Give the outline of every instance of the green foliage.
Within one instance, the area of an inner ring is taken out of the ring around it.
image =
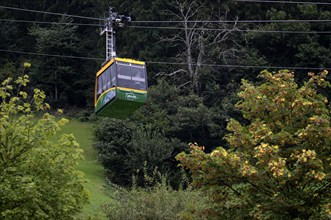
[[[95,141],[94,146],[98,152],[98,156],[106,171],[108,178],[115,183],[120,184],[128,184],[132,173],[126,171],[124,164],[126,152],[126,146],[130,143],[132,130],[129,124],[118,120],[104,119],[99,124],[94,133]]]
[[[174,115],[172,115],[171,119],[176,130],[175,132],[176,136],[186,143],[196,141],[211,148],[215,145],[215,140],[219,133],[220,127],[215,121],[218,117],[215,112],[215,110],[204,105],[202,99],[196,95],[190,94],[192,95],[179,96],[177,99],[177,103],[173,103],[178,106]]]
[[[65,58],[61,57],[63,55],[67,56],[90,57],[103,57],[102,43],[105,41],[98,35],[99,27],[87,25],[78,26],[68,23],[88,23],[88,19],[68,18],[64,19],[57,16],[40,13],[24,13],[18,10],[9,10],[5,9],[0,12],[1,19],[6,19],[0,21],[0,48],[8,50],[60,55],[57,57],[52,57],[43,55],[39,56],[24,54],[26,53],[1,52],[0,66],[4,65],[6,61],[13,62],[17,66],[24,62],[28,59],[32,64],[31,73],[30,75],[34,85],[44,90],[47,95],[47,100],[53,106],[58,105],[62,107],[80,107],[93,106],[93,92],[95,73],[100,65],[97,61],[93,60]],[[50,12],[56,12],[66,14],[79,15],[91,17],[100,17],[108,7],[104,1],[98,0],[88,0],[84,1],[70,0],[65,3],[57,2],[49,2],[37,0],[33,0],[25,2],[15,0],[11,1],[5,0],[1,3],[7,6],[25,9],[29,9]],[[55,87],[56,81],[58,85],[58,99],[61,101],[55,101]],[[9,20],[24,20],[32,22],[26,22],[8,21]],[[56,22],[64,22],[69,25],[57,25]],[[37,35],[31,34],[34,30],[42,34]],[[55,71],[58,71],[58,82],[55,78]],[[45,22],[37,25],[32,21]],[[70,29],[74,29],[74,33],[70,35]],[[11,78],[16,78],[12,74]]]
[[[143,168],[144,163],[146,160],[148,165],[147,167],[149,174],[156,166],[161,171],[173,174],[173,179],[176,179],[176,173],[178,173],[178,169],[176,169],[176,162],[173,157],[184,148],[176,149],[174,148],[181,145],[178,140],[171,138],[166,138],[160,131],[151,129],[150,127],[140,127],[131,122],[112,119],[103,119],[95,131],[95,143],[94,145],[98,152],[99,158],[106,169],[107,177],[114,183],[122,185],[128,185],[132,183],[132,175]],[[137,180],[141,183],[141,178]]]
[[[219,147],[209,154],[204,153],[201,148],[193,144],[191,154],[180,153],[177,157],[183,167],[189,168],[192,173],[194,186],[204,188],[216,204],[207,215],[226,219],[241,219],[245,218],[264,219],[329,219],[331,215],[331,165],[330,160],[331,140],[330,113],[326,106],[328,102],[326,98],[317,92],[319,87],[329,87],[330,85],[325,79],[327,70],[318,75],[310,74],[310,80],[300,87],[295,82],[293,73],[288,71],[280,71],[274,74],[264,71],[260,75],[266,82],[259,86],[255,86],[244,80],[242,84],[242,91],[238,94],[242,100],[237,103],[236,107],[242,111],[244,118],[250,123],[243,125],[231,118],[227,128],[230,132],[225,138],[229,143],[230,149]]]
[[[75,82],[80,75],[78,74],[76,65],[72,63],[67,59],[61,59],[54,57],[49,57],[46,59],[42,58],[37,60],[34,65],[36,66],[35,71],[32,71],[32,76],[36,82],[43,85],[43,89],[47,92],[50,101],[55,105],[59,105],[60,102],[62,106],[69,102],[79,104],[80,96],[76,92],[77,88]],[[36,49],[38,53],[49,54],[67,55],[75,56],[79,55],[79,40],[77,36],[77,27],[69,24],[73,21],[65,17],[58,20],[63,23],[68,23],[68,25],[54,25],[49,28],[46,28],[38,26],[34,26],[29,30],[29,34],[35,38],[36,42]]]
[[[297,34],[269,33],[249,33],[248,38],[261,55],[265,57],[268,62],[274,65],[312,67],[321,67],[330,65],[331,59],[329,46],[330,42],[328,38],[323,36],[322,34],[314,33],[316,31],[323,31],[330,28],[330,24],[313,23],[305,22],[301,22],[299,23],[268,23],[256,28],[263,30],[301,31],[305,31],[306,33]],[[315,5],[296,5],[294,4],[287,7],[273,7],[266,10],[260,10],[267,12],[263,15],[262,13],[263,19],[274,20],[303,20],[316,19],[318,20],[330,15],[329,9]],[[306,70],[298,72],[303,74]],[[258,16],[262,16],[259,12]],[[302,78],[304,77],[296,76]]]
[[[23,1],[15,0],[3,0],[3,5],[49,12],[55,12],[99,18],[105,13],[110,5],[121,14],[131,15],[133,21],[176,21],[181,20],[179,2],[184,6],[183,10],[190,15],[188,27],[196,28],[192,33],[191,49],[192,63],[197,63],[192,67],[198,69],[195,77],[188,75],[188,65],[174,65],[163,62],[186,62],[185,56],[186,52],[184,22],[169,23],[168,28],[158,28],[161,24],[136,23],[135,27],[129,27],[116,30],[117,42],[117,54],[121,57],[133,58],[147,61],[149,84],[153,85],[161,78],[166,77],[174,85],[187,91],[190,78],[198,82],[198,94],[204,98],[204,104],[215,106],[229,95],[226,85],[230,82],[240,83],[241,78],[255,80],[257,69],[253,68],[222,68],[206,66],[202,64],[220,64],[277,66],[326,67],[330,66],[330,38],[328,34],[318,33],[314,31],[330,31],[330,22],[297,22],[284,23],[280,22],[254,23],[223,23],[205,22],[193,23],[194,20],[255,20],[305,20],[309,19],[318,20],[327,20],[330,16],[330,11],[327,5],[302,4],[273,4],[257,3],[251,4],[229,0],[215,1],[204,1],[200,0],[188,1],[172,1],[156,0],[147,2],[129,0],[125,1],[119,0],[108,1],[94,0],[70,0],[65,3],[36,0]],[[7,20],[19,20],[49,22],[58,22],[57,18],[52,15],[40,13],[25,13],[21,11],[2,9],[0,13],[1,20],[0,31],[0,48],[7,50],[22,51],[63,55],[104,58],[105,44],[104,38],[99,36],[99,27],[91,25],[64,25],[40,24],[36,26],[31,22],[16,22]],[[93,108],[93,90],[95,73],[100,65],[100,61],[43,56],[36,56],[17,53],[1,52],[0,66],[8,61],[17,64],[29,59],[32,64],[31,75],[43,88],[48,98],[55,102],[55,84],[58,84],[58,103],[70,107],[76,106]],[[239,32],[246,29],[259,30],[307,31],[307,33],[294,34],[286,33]],[[81,24],[92,24],[94,21],[78,18],[72,18],[72,23]],[[223,36],[228,40],[217,42],[217,36]],[[237,29],[225,35],[226,30]],[[218,29],[221,31],[208,31],[208,29]],[[149,61],[161,61],[161,64]],[[298,73],[307,72],[303,70]],[[215,102],[210,102],[216,98]]]
[[[6,79],[11,76],[12,73],[16,71],[15,66],[15,64],[14,63],[9,61],[5,61],[3,65],[1,65],[0,70],[0,80],[1,82],[5,80]]]
[[[192,190],[191,188],[175,190],[169,185],[166,176],[160,174],[160,172],[155,171],[152,176],[145,176],[145,182],[157,182],[152,187],[142,188],[137,188],[134,186],[129,190],[121,188],[117,188],[116,192],[113,196],[113,202],[104,206],[104,207],[109,219],[124,220],[132,220],[130,219],[143,220],[150,219],[157,220],[196,219],[204,219],[203,216],[195,216],[195,212],[207,202],[207,198],[202,195],[201,192]]]
[[[138,128],[133,134],[131,143],[129,145],[130,147],[127,151],[127,156],[126,160],[128,163],[127,165],[131,167],[131,171],[141,170],[143,165],[145,161],[148,161],[147,167],[150,172],[156,167],[164,172],[171,172],[171,165],[174,166],[171,162],[171,158],[174,158],[174,146],[178,146],[179,143],[180,142],[174,139],[166,138],[161,132],[153,130],[149,128]]]
[[[169,84],[165,81],[160,81],[158,85],[150,88],[149,93],[149,102],[139,110],[130,118],[124,121],[109,119],[104,119],[98,126],[95,132],[95,146],[98,151],[99,157],[107,172],[110,180],[117,184],[123,185],[127,185],[131,183],[131,175],[141,169],[146,160],[149,174],[157,166],[162,173],[169,173],[172,183],[178,182],[179,171],[175,157],[179,152],[188,150],[187,143],[195,141],[205,145],[209,150],[214,146],[221,143],[217,137],[220,132],[220,126],[213,121],[218,117],[213,110],[203,104],[202,98],[194,94],[186,95],[182,95],[176,87]],[[143,177],[139,176],[139,184]]]
[[[221,127],[219,124],[219,116],[214,108],[208,108],[203,102],[203,98],[196,95],[183,93],[174,85],[169,84],[166,80],[160,80],[157,85],[150,87],[148,93],[148,103],[140,109],[131,119],[134,123],[148,125],[153,129],[162,131],[166,137],[174,137],[186,144],[195,141],[206,146],[207,148],[211,148],[215,146],[215,143],[219,144],[219,139],[218,137],[221,132]]]
[[[87,201],[87,195],[83,187],[83,174],[75,169],[79,159],[82,159],[82,152],[73,135],[65,134],[56,142],[53,142],[52,138],[68,120],[63,118],[58,120],[49,113],[43,113],[41,117],[37,119],[35,113],[40,114],[50,108],[48,104],[44,103],[45,93],[39,89],[35,89],[31,95],[23,90],[29,81],[28,75],[24,75],[23,77],[19,77],[13,84],[11,78],[6,79],[1,85],[0,90],[0,186],[0,213],[1,219],[73,219],[75,215]]]

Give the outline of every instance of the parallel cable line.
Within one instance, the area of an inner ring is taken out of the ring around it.
[[[59,22],[53,21],[55,22],[45,21],[41,21],[25,20],[8,19],[1,19],[0,17],[0,21],[7,22],[12,22],[23,23],[27,23],[44,24],[61,25],[70,25],[87,26],[92,26],[99,27],[102,26],[97,24],[81,23],[77,23],[63,22]]]
[[[331,31],[301,31],[279,30],[268,30],[246,29],[233,29],[235,30],[220,28],[221,29],[213,28],[195,28],[194,30],[203,31],[220,31],[241,32],[245,32],[266,33],[275,33],[296,34],[331,34]],[[38,21],[26,20],[4,19],[0,19],[0,21],[7,22],[29,23],[41,24],[62,25],[69,25],[90,26],[99,27],[101,26],[97,24],[81,23],[60,22]],[[179,30],[185,30],[185,28],[178,27],[162,26],[144,26],[140,25],[136,26],[129,26],[131,25],[127,26],[132,28],[153,29],[158,29]],[[193,29],[192,28],[188,28],[188,30],[193,30]]]
[[[41,56],[55,57],[60,58],[67,58],[78,59],[95,60],[105,60],[101,58],[88,57],[74,56],[68,55],[50,54],[42,53],[30,52],[22,51],[12,50],[0,49],[1,52],[15,53],[22,54],[32,55]]]
[[[311,22],[331,22],[331,20],[327,19],[321,20],[313,19],[309,19],[311,20],[224,20],[216,21],[202,20],[198,20],[186,21],[189,23],[207,23],[205,22],[214,23],[290,23]],[[64,13],[59,13],[43,11],[28,9],[5,6],[1,6],[0,4],[0,8],[12,10],[24,11],[31,12],[47,14],[60,16],[64,16],[76,18],[89,19],[101,21],[103,19],[92,17],[83,16],[66,14]],[[183,21],[164,21],[158,20],[160,21],[131,21],[131,23],[180,23]],[[266,1],[241,0],[237,0],[235,1],[244,2],[257,2],[290,3],[311,3],[309,2],[298,2],[276,1]],[[27,21],[21,20],[7,19],[10,20],[20,22],[29,22]],[[320,3],[323,4],[331,5],[331,3]],[[88,25],[95,25],[93,24],[85,24]],[[318,2],[313,3],[317,5]],[[42,22],[44,23],[48,23],[49,22]],[[42,21],[37,21],[41,23]],[[101,26],[96,24],[95,24],[97,26]],[[79,24],[82,25],[86,25],[84,24]],[[2,19],[0,20],[4,20],[6,19]],[[67,23],[62,23],[65,24]]]
[[[36,13],[40,13],[52,15],[61,16],[77,18],[86,19],[94,20],[98,20],[99,21],[104,19],[102,19],[93,17],[81,16],[77,15],[73,15],[62,13],[49,12],[36,10],[20,8],[5,6],[0,5],[0,8],[4,9],[20,11],[31,12]]]
[[[331,34],[331,31],[297,31],[279,30],[263,30],[243,29],[232,29],[234,30],[229,29],[225,29],[219,28],[221,29],[213,28],[197,28],[191,29],[193,28],[187,28],[187,30],[191,30],[210,31],[220,31],[239,32],[246,32],[265,33],[276,33],[295,34]],[[185,28],[164,26],[129,26],[127,27],[134,28],[153,29],[159,29],[178,30],[185,30]]]
[[[226,64],[200,64],[192,63],[192,65],[197,65],[213,67],[233,68],[250,68],[269,69],[288,69],[305,70],[309,70],[307,69],[314,70],[320,70],[329,69],[331,68],[325,67],[318,67],[320,68],[314,67],[300,67],[276,66],[263,66],[245,65]],[[187,65],[187,63],[181,62],[183,63],[170,62],[152,61],[145,61],[146,63],[155,64],[177,65]]]
[[[320,68],[314,67],[302,67],[274,66],[266,66],[268,65],[263,66],[245,65],[225,64],[202,64],[193,63],[191,64],[197,66],[197,65],[213,67],[230,68],[248,68],[269,69],[286,69],[307,70],[318,70],[331,69],[331,68],[327,67],[318,67]],[[85,57],[75,56],[62,55],[52,54],[38,53],[32,52],[28,52],[13,50],[0,49],[1,52],[15,53],[32,55],[39,56],[44,56],[62,58],[82,59],[91,60],[98,60],[103,61],[106,59],[104,58]],[[181,62],[172,62],[152,61],[144,61],[148,64],[155,64],[176,65],[187,65],[187,63]]]
[[[321,5],[331,5],[331,3],[321,2],[313,2],[297,1],[286,1],[278,0],[280,1],[274,0],[234,0],[237,2],[246,2],[251,3],[249,2],[256,3],[271,3],[288,4],[304,4]]]
[[[290,23],[311,22],[331,22],[331,20],[329,19],[319,20],[315,19],[301,20],[297,20],[293,19],[295,20],[222,20],[216,21],[202,20],[198,20],[186,21],[189,23],[204,23],[208,22],[211,23]],[[60,16],[66,16],[70,17],[87,19],[98,20],[98,21],[103,20],[103,19],[92,17],[83,16],[66,14],[64,13],[59,13],[43,11],[28,9],[11,7],[7,6],[1,6],[0,4],[0,8],[12,10],[24,11],[31,12],[48,14]],[[287,3],[291,3],[322,4],[331,5],[331,3],[313,2],[296,2],[290,1],[292,2],[284,1],[272,1],[263,0],[259,1],[253,0],[237,0],[235,1],[242,2],[258,2]],[[131,23],[180,23],[184,21],[182,21],[176,20],[178,21],[161,21],[163,20],[151,21],[144,20],[142,21],[131,21]]]
[[[228,20],[220,21],[197,20],[193,21],[186,21],[189,23],[240,23],[297,23],[314,22],[318,23],[327,22],[331,22],[331,20],[244,20],[232,21]],[[67,22],[45,21],[22,20],[12,19],[8,19],[0,18],[0,21],[11,22],[33,23],[50,24],[73,24],[77,25],[98,26],[103,26],[98,24],[84,23],[73,23]],[[131,21],[131,23],[183,23],[183,21]]]
[[[190,20],[185,22],[190,23],[303,23],[307,22],[311,23],[316,22],[318,23],[323,22],[331,22],[331,20],[326,20],[328,19],[322,20],[313,20],[315,19],[307,20],[298,20],[292,19],[294,20],[217,20],[211,20],[213,21],[207,20]],[[183,21],[177,20],[164,21],[160,20],[152,21],[143,20],[141,21],[131,21],[131,23],[183,23]]]

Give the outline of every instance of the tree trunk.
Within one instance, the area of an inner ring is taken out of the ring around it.
[[[55,73],[55,86],[54,90],[55,88],[54,95],[54,99],[57,103],[58,99],[58,75],[56,71]]]

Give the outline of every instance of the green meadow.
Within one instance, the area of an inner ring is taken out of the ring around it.
[[[93,131],[95,125],[91,123],[85,122],[81,122],[76,119],[70,119],[69,123],[64,126],[59,134],[64,133],[69,134],[73,134],[80,146],[84,151],[84,159],[79,162],[78,169],[84,173],[87,180],[86,184],[86,188],[89,192],[89,203],[84,206],[83,212],[79,214],[78,219],[106,219],[106,216],[102,210],[103,205],[110,202],[110,197],[108,196],[111,191],[109,186],[106,181],[104,171],[102,166],[97,159],[97,154],[92,145]]]

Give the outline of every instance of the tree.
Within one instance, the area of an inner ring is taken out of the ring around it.
[[[118,184],[122,185],[126,185],[130,184],[132,174],[136,173],[137,169],[142,170],[145,160],[147,163],[147,169],[149,173],[153,171],[156,166],[160,172],[169,174],[172,181],[177,182],[180,169],[179,170],[174,156],[183,151],[188,151],[187,143],[195,141],[204,144],[209,151],[220,144],[219,135],[225,128],[219,124],[220,116],[212,109],[205,106],[201,97],[194,94],[186,95],[181,94],[179,89],[175,86],[171,85],[165,81],[160,80],[158,85],[150,87],[148,95],[148,102],[126,120],[105,119],[100,123],[95,131],[95,146],[98,151],[100,159],[107,172],[109,179]]]
[[[177,138],[185,145],[190,142],[196,141],[204,145],[208,148],[211,148],[220,144],[219,135],[224,128],[220,126],[220,118],[215,109],[209,108],[203,104],[203,99],[195,94],[191,93],[187,94],[181,91],[175,86],[170,84],[165,80],[159,80],[157,85],[150,87],[148,92],[148,100],[147,104],[140,108],[131,118],[132,121],[138,124],[148,125],[152,127],[152,129],[161,131],[168,138]]]
[[[273,74],[264,70],[260,75],[266,82],[256,87],[244,80],[242,84],[242,90],[239,94],[241,100],[235,106],[241,110],[247,123],[243,125],[234,119],[231,119],[227,127],[230,133],[224,138],[229,142],[229,149],[219,147],[209,154],[203,152],[203,148],[193,144],[191,154],[180,153],[177,157],[183,167],[191,169],[194,186],[204,188],[216,205],[209,207],[208,214],[212,216],[235,219],[251,218],[260,219],[329,219],[331,215],[331,166],[330,162],[331,138],[330,114],[327,105],[328,101],[325,97],[318,93],[319,87],[330,87],[330,83],[325,80],[327,70],[318,75],[310,74],[310,80],[300,87],[295,82],[293,73],[286,70]]]
[[[163,133],[149,126],[140,126],[128,120],[124,121],[112,119],[103,119],[95,132],[95,146],[98,152],[101,162],[105,168],[108,179],[117,184],[125,186],[132,184],[132,175],[138,175],[137,183],[141,184],[143,180],[143,171],[145,163],[146,173],[151,174],[156,166],[160,172],[169,174],[174,182],[179,180],[175,178],[180,174],[178,169],[176,166],[175,155],[179,152],[183,150],[183,147],[177,147],[183,145],[175,138],[167,138]]]
[[[36,62],[37,70],[33,75],[33,77],[37,83],[42,84],[50,99],[56,104],[60,103],[64,104],[75,103],[73,100],[77,99],[75,88],[75,81],[80,79],[81,76],[78,72],[76,66],[70,60],[57,57],[49,57],[46,59],[42,58]],[[59,56],[63,55],[70,56],[75,56],[79,55],[79,46],[78,44],[79,40],[76,33],[77,26],[71,25],[72,19],[62,17],[58,22],[68,23],[64,25],[52,25],[51,28],[46,28],[38,26],[33,26],[30,30],[30,35],[34,36],[36,40],[36,48],[38,53],[47,54],[56,54]]]
[[[210,74],[212,72],[210,68],[203,67],[204,63],[212,62],[218,59],[222,59],[223,62],[227,63],[228,55],[232,53],[237,45],[234,35],[234,33],[239,31],[236,21],[232,24],[222,23],[222,20],[227,20],[226,12],[222,13],[216,8],[210,7],[206,1],[202,1],[196,0],[192,1],[180,0],[176,0],[176,1],[169,3],[173,5],[168,12],[174,19],[179,21],[179,24],[174,27],[180,30],[170,34],[171,37],[163,37],[162,40],[172,42],[172,44],[177,45],[178,51],[176,55],[176,60],[185,63],[186,68],[181,68],[169,74],[171,76],[178,75],[184,79],[179,86],[188,88],[196,94],[201,95],[203,87],[201,77],[202,73],[206,72]],[[220,21],[216,23],[209,22],[212,20],[217,20]]]
[[[328,37],[318,32],[330,29],[330,24],[326,23],[319,23],[303,22],[304,20],[312,20],[310,19],[321,20],[330,16],[330,11],[323,5],[294,4],[288,5],[286,7],[279,5],[262,10],[259,11],[266,11],[262,19],[272,20],[303,20],[303,21],[294,23],[275,23],[271,22],[253,28],[263,31],[271,31],[264,33],[249,33],[246,35],[249,42],[258,50],[260,55],[266,58],[269,65],[277,66],[293,66],[322,68],[329,66],[331,62],[330,51],[329,47],[330,41]],[[308,70],[299,70],[296,77],[303,79],[303,73]],[[284,31],[284,33],[272,32],[275,30]],[[299,34],[291,33],[293,31],[304,32]],[[261,16],[261,14],[257,12],[256,16]],[[262,18],[250,18],[253,19],[260,19]]]
[[[132,128],[131,124],[123,122],[119,120],[111,119],[106,119],[106,118],[100,122],[94,133],[95,140],[94,142],[94,146],[97,150],[99,159],[105,169],[107,177],[110,180],[114,183],[122,185],[130,184],[130,179],[132,174],[124,165],[126,150],[127,145],[129,144],[132,138]]]
[[[61,2],[34,0],[23,1],[19,0],[7,1],[9,0],[2,0],[2,5],[16,8],[36,10],[47,12],[45,13],[32,13],[16,10],[2,9],[0,12],[1,21],[0,30],[0,48],[9,51],[2,51],[0,55],[0,67],[13,63],[17,68],[24,62],[28,61],[34,64],[31,70],[30,77],[34,85],[46,92],[48,102],[55,106],[55,81],[56,70],[58,77],[57,89],[58,103],[61,107],[89,107],[93,106],[93,98],[95,74],[100,66],[100,62],[93,59],[64,58],[60,56],[62,55],[77,57],[81,57],[102,58],[104,53],[100,45],[105,40],[98,35],[99,30],[98,21],[89,20],[76,17],[68,19],[61,19],[61,22],[68,23],[68,25],[64,25],[58,24],[60,17],[46,13],[48,12],[56,12],[61,14],[74,15],[80,15],[83,17],[92,17],[96,18],[100,17],[108,6],[102,7],[107,2],[100,0],[87,0],[83,2],[76,0],[70,0],[65,3]],[[42,44],[45,48],[39,49],[40,43],[36,41],[40,36],[28,34],[37,27],[38,30],[43,32],[45,38],[48,37]],[[73,28],[74,32],[71,39],[62,31]],[[69,48],[70,42],[75,42],[75,48]],[[56,46],[51,49],[46,47],[51,45],[53,42]],[[49,54],[60,55],[59,57],[54,57],[44,54]],[[78,25],[69,24],[71,21]],[[19,22],[19,20],[24,20],[28,22]],[[18,53],[13,51],[21,51],[24,53]],[[64,41],[68,45],[63,45]]]
[[[1,83],[0,92],[0,199],[0,219],[72,219],[87,201],[87,194],[83,186],[84,180],[81,173],[75,169],[79,159],[82,159],[82,151],[72,135],[64,134],[57,142],[54,136],[67,121],[63,118],[57,121],[55,117],[48,113],[43,113],[51,107],[44,101],[46,93],[36,88],[31,95],[24,91],[25,87],[29,81],[28,75],[24,75],[16,80],[13,85],[11,77]],[[41,117],[37,117],[42,113]]]

